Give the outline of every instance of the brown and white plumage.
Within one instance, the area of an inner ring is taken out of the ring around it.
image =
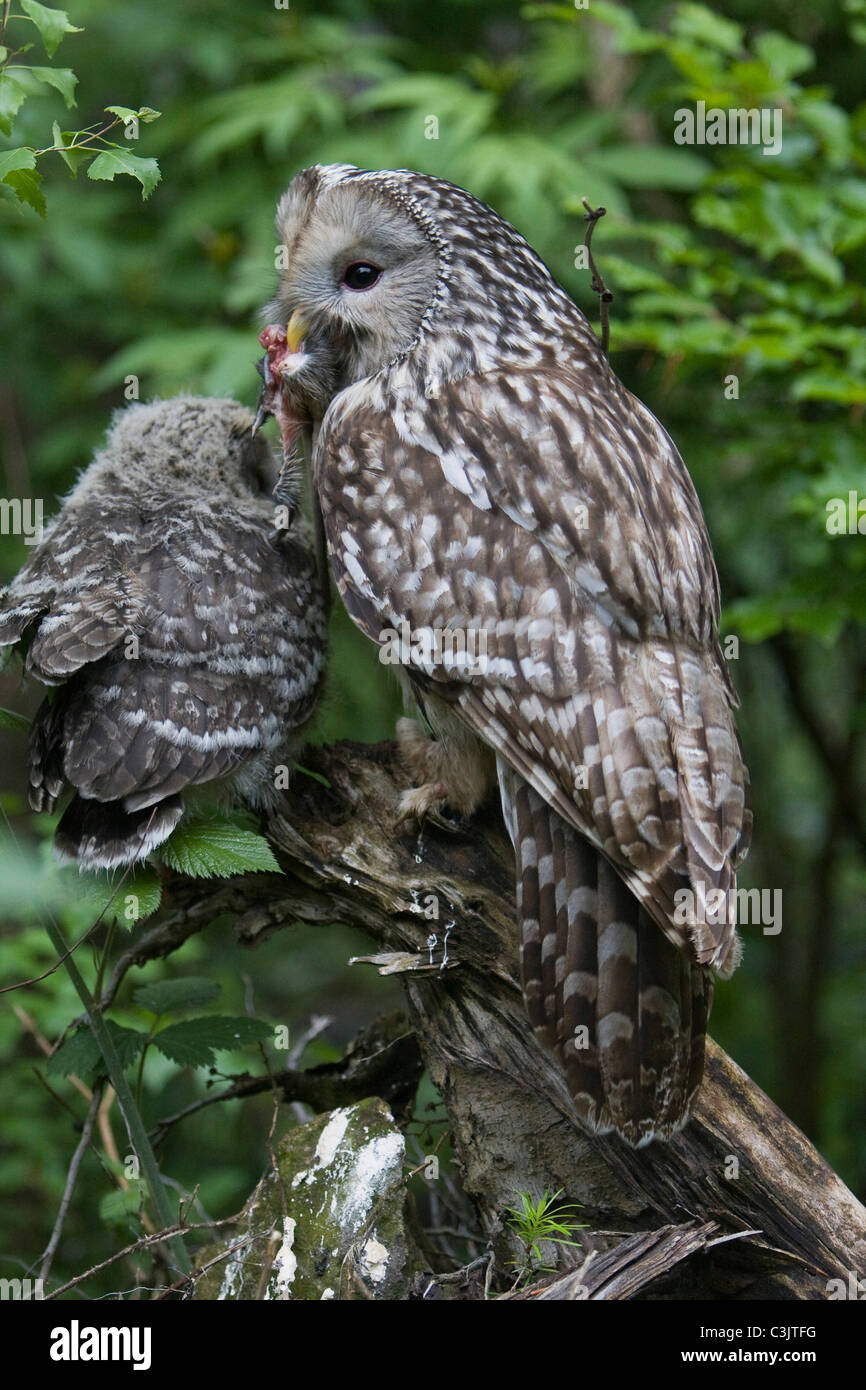
[[[611,372],[590,326],[525,241],[490,209],[450,183],[409,172],[370,173],[336,165],[298,174],[277,213],[290,261],[272,309],[304,324],[310,355],[329,353],[334,393],[308,409],[320,422],[313,457],[314,482],[336,580],[351,617],[375,642],[399,627],[484,633],[486,661],[410,656],[408,676],[439,738],[464,752],[466,728],[495,755],[501,801],[517,857],[525,993],[532,1024],[564,1062],[580,1114],[597,1130],[618,1129],[632,1144],[670,1135],[683,1124],[700,1077],[712,970],[728,975],[739,959],[734,926],[677,912],[679,890],[729,889],[748,842],[747,780],[731,710],[735,701],[720,650],[718,581],[699,503],[685,466],[663,428]],[[287,372],[283,388],[297,416],[304,406],[298,377]],[[363,293],[350,287],[358,262],[380,271]],[[433,793],[453,797],[444,757]]]
[[[252,438],[250,414],[232,401],[182,397],[168,401],[130,407],[116,417],[105,447],[84,473],[20,573],[0,598],[0,645],[11,645],[32,628],[25,667],[43,682],[60,687],[37,713],[30,739],[30,800],[34,809],[51,811],[68,786],[75,792],[55,832],[58,851],[91,867],[112,867],[142,858],[167,837],[183,815],[185,793],[204,785],[259,806],[274,796],[273,767],[312,711],[325,660],[325,602],[310,547],[297,531],[274,532],[274,506],[268,495],[277,474],[263,440]]]

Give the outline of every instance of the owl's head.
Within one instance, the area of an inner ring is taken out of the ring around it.
[[[412,387],[429,397],[443,381],[509,366],[553,364],[564,351],[602,360],[590,326],[522,236],[492,209],[451,182],[410,171],[366,171],[347,165],[310,166],[296,175],[280,201],[275,219],[283,264],[277,292],[265,311],[269,324],[260,338],[265,349],[263,403],[281,417],[284,446],[303,418],[318,418],[341,389],[406,362],[412,372]]]
[[[276,362],[281,376],[315,385],[315,363],[329,363],[332,370],[331,391],[376,372],[416,338],[422,318],[433,298],[441,268],[439,250],[412,212],[389,192],[383,176],[345,166],[315,166],[298,173],[281,199],[276,213],[276,229],[285,262],[276,294],[266,311],[270,323],[288,326],[289,351]]]
[[[199,494],[204,487],[209,496],[221,495],[237,499],[245,494],[262,495],[271,492],[277,477],[277,465],[264,439],[252,435],[252,414],[233,400],[182,395],[167,400],[132,404],[115,414],[105,444],[69,499],[79,500],[88,489],[109,485],[123,491],[172,490],[177,493],[191,490]]]

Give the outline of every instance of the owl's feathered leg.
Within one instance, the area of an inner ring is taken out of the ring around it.
[[[706,1022],[711,996],[711,975],[668,942],[605,859],[577,833],[508,765],[497,759],[504,815],[516,854],[518,910],[522,926],[521,968],[527,1009],[537,1036],[560,1057],[580,1116],[596,1132],[618,1131],[634,1147],[673,1136],[685,1123],[702,1075]]]
[[[477,810],[495,783],[493,754],[434,697],[424,697],[425,714],[435,723],[436,737],[432,737],[412,718],[400,718],[396,725],[396,738],[401,759],[415,785],[400,796],[395,821],[399,824],[413,820],[419,821],[445,803],[459,816],[469,817]]]

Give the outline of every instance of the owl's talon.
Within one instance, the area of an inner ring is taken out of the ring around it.
[[[414,822],[420,827],[433,810],[438,807],[445,797],[445,789],[440,781],[409,789],[401,794],[398,800],[394,824],[398,828]]]
[[[447,801],[437,809],[430,810],[426,818],[426,823],[434,826],[442,832],[451,836],[463,836],[468,833],[471,822],[470,818],[453,811]]]

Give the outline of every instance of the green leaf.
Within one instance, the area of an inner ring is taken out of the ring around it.
[[[815,59],[810,48],[792,40],[782,33],[773,31],[759,35],[755,40],[753,46],[755,52],[766,65],[771,74],[780,84],[813,66]]]
[[[44,218],[46,214],[46,201],[40,190],[42,176],[34,169],[25,168],[9,172],[2,181],[12,188],[20,202],[30,205],[38,214]]]
[[[31,169],[35,168],[36,161],[34,152],[26,147],[22,147],[0,153],[0,181],[4,181],[7,173],[25,169]]]
[[[21,0],[21,6],[26,15],[31,19],[37,28],[48,56],[53,56],[65,33],[83,31],[79,28],[70,24],[66,12],[46,7],[33,0]]]
[[[74,132],[63,132],[58,123],[54,122],[52,126],[53,142],[58,154],[69,169],[73,176],[77,176],[78,168],[92,157],[92,151],[85,149],[74,149],[69,147],[69,141],[73,138]]]
[[[137,1215],[142,1208],[146,1199],[147,1191],[145,1183],[141,1181],[134,1181],[126,1188],[117,1188],[106,1194],[101,1198],[98,1209],[101,1220],[107,1224],[116,1224],[125,1225],[128,1217]]]
[[[610,26],[616,34],[618,51],[622,53],[635,53],[648,52],[664,47],[666,40],[665,36],[641,28],[636,18],[621,4],[610,3],[606,0],[592,0],[592,16]],[[523,17],[528,17],[540,7],[534,4],[523,8]],[[573,20],[578,17],[573,9],[565,12],[569,19]],[[545,11],[541,10],[538,17],[542,17]]]
[[[674,11],[672,27],[678,37],[691,40],[730,55],[736,54],[742,50],[744,30],[741,25],[726,19],[701,4],[680,4]]]
[[[221,987],[217,982],[203,977],[184,977],[145,985],[135,990],[133,997],[137,1005],[157,1015],[185,1010],[191,1007],[200,1007],[209,1003],[220,993]]]
[[[171,1025],[155,1035],[153,1043],[165,1056],[181,1065],[210,1066],[215,1064],[214,1053],[218,1051],[232,1051],[240,1047],[267,1039],[273,1035],[273,1025],[261,1020],[223,1016],[206,1016]]]
[[[143,124],[150,123],[161,116],[161,112],[146,106],[137,109],[119,105],[113,105],[103,108],[106,112],[116,115],[125,123],[134,119]]]
[[[68,109],[76,106],[75,89],[78,79],[72,70],[68,68],[32,67],[31,71],[34,77],[38,80],[51,86],[57,90],[63,98]]]
[[[107,112],[116,115],[123,121],[126,122],[133,118],[138,118],[139,113],[136,109],[118,105],[113,105],[103,108]]]
[[[0,73],[0,131],[7,135],[11,134],[13,121],[28,94],[27,90],[17,79],[7,72]]]
[[[161,174],[156,159],[140,157],[121,147],[117,147],[98,154],[89,166],[87,172],[89,179],[113,181],[118,174],[126,174],[136,179],[142,187],[142,200],[146,199],[160,180]]]
[[[162,883],[156,871],[150,867],[138,867],[131,875],[127,876],[106,915],[107,920],[113,919],[122,927],[130,928],[159,909],[162,896]]]
[[[25,731],[29,730],[31,722],[27,717],[16,712],[0,707],[0,728],[11,729]],[[0,165],[2,165],[2,156],[0,156]]]
[[[191,877],[226,877],[245,872],[282,872],[266,840],[255,832],[239,828],[230,822],[221,820],[190,820],[183,821],[159,850],[160,859],[178,872]]]
[[[816,370],[799,374],[791,388],[791,395],[798,400],[821,400],[832,401],[842,404],[861,404],[866,402],[866,380],[840,371]]]
[[[46,1070],[49,1074],[64,1075],[74,1074],[84,1081],[106,1073],[97,1042],[87,1023],[65,1039],[58,1050],[48,1059]],[[130,1066],[138,1057],[147,1039],[147,1033],[121,1026],[110,1020],[106,1020],[106,1025],[123,1068]]]

